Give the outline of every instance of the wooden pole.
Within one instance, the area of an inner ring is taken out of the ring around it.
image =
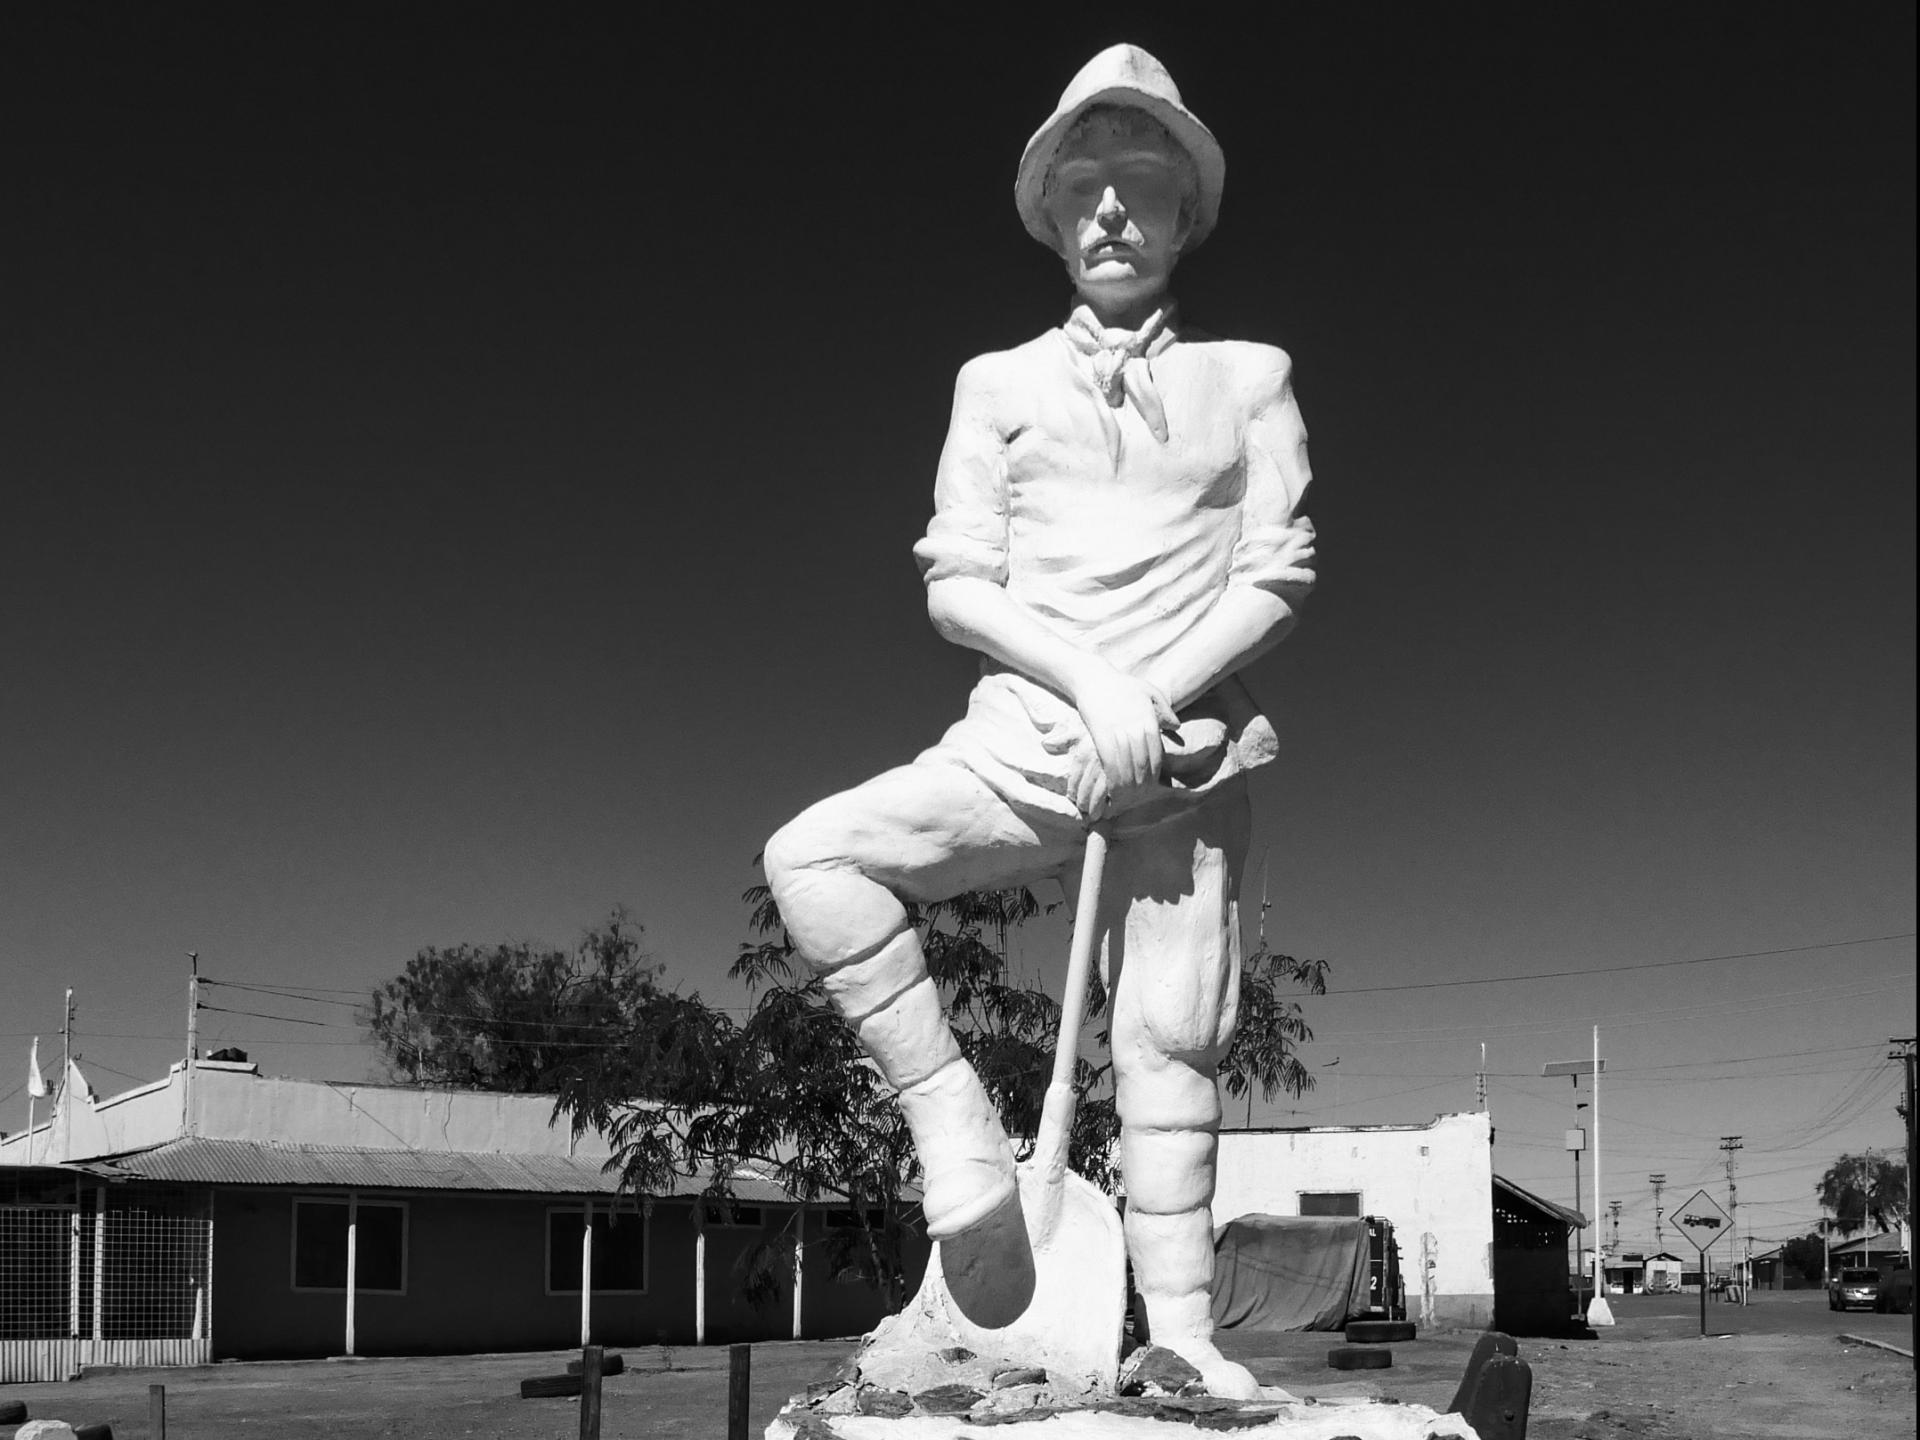
[[[748,1440],[748,1417],[751,1387],[751,1357],[749,1344],[731,1344],[729,1352],[728,1409],[728,1440]]]
[[[601,1440],[603,1347],[589,1343],[582,1347],[581,1375],[582,1381],[579,1434],[580,1440]]]
[[[166,1440],[166,1412],[165,1387],[161,1384],[152,1384],[148,1386],[149,1406],[149,1440]]]

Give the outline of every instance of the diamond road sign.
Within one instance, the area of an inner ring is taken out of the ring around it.
[[[1672,1213],[1675,1222],[1697,1250],[1703,1253],[1731,1230],[1731,1217],[1706,1191],[1700,1190]]]

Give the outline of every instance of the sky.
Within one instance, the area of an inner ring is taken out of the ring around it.
[[[779,19],[501,7],[73,7],[8,17],[0,111],[11,145],[0,316],[0,1055],[0,1128],[24,1125],[27,1046],[57,1055],[64,990],[74,989],[76,1051],[102,1091],[157,1077],[184,1051],[188,951],[209,979],[293,993],[207,989],[202,1046],[240,1045],[273,1072],[347,1080],[378,1073],[352,1007],[423,946],[533,938],[564,945],[624,904],[673,984],[734,1008],[751,998],[728,978],[764,837],[808,802],[912,756],[961,713],[974,662],[932,634],[913,562],[958,366],[1060,322],[1069,291],[1010,202],[1019,151],[1082,62],[1122,38],[1158,54],[1229,157],[1221,226],[1174,283],[1189,320],[1289,350],[1312,442],[1321,582],[1293,636],[1246,675],[1282,735],[1282,757],[1258,776],[1246,922],[1278,949],[1331,962],[1330,995],[1307,1002],[1316,1089],[1228,1116],[1253,1125],[1416,1122],[1474,1105],[1482,1042],[1502,1175],[1566,1202],[1574,1087],[1540,1068],[1603,1048],[1602,1162],[1627,1240],[1650,1238],[1652,1171],[1668,1175],[1668,1208],[1723,1174],[1722,1136],[1739,1134],[1741,1224],[1763,1240],[1805,1232],[1816,1176],[1838,1152],[1900,1142],[1886,1038],[1914,1030],[1914,92],[1911,6],[1844,7],[1287,5],[1256,21],[1161,5],[962,10],[905,25],[898,10],[820,9]],[[1065,945],[1058,916],[1016,937],[1017,971],[1058,986]]]

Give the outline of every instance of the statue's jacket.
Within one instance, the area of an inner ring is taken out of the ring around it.
[[[1124,343],[1126,332],[1099,332],[1082,309],[1067,324],[1014,349],[977,357],[962,368],[935,488],[935,515],[914,552],[927,582],[967,575],[997,584],[1054,630],[1127,673],[1139,674],[1170,650],[1232,586],[1260,586],[1297,608],[1314,581],[1314,530],[1299,508],[1310,479],[1304,430],[1285,353],[1267,345],[1222,340],[1168,323],[1126,365],[1124,396],[1113,364],[1092,364],[1088,332]],[[1013,804],[1071,818],[1068,753],[1084,730],[1070,701],[996,661],[985,658],[966,714],[921,761],[962,763]],[[1181,712],[1182,720],[1209,717],[1225,722],[1228,741],[1205,772],[1184,777],[1162,803],[1189,803],[1277,753],[1274,731],[1236,676],[1227,678]]]

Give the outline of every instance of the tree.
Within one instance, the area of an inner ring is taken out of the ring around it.
[[[1824,1237],[1816,1231],[1805,1236],[1789,1240],[1782,1247],[1783,1268],[1796,1271],[1811,1285],[1823,1284],[1827,1253]]]
[[[570,1070],[558,1100],[579,1133],[592,1127],[608,1137],[626,1191],[661,1194],[681,1175],[706,1175],[712,1204],[731,1204],[733,1178],[745,1163],[802,1200],[850,1206],[859,1223],[831,1233],[831,1262],[841,1276],[858,1276],[901,1299],[904,1193],[917,1171],[911,1140],[889,1090],[798,955],[766,886],[746,891],[753,939],[743,943],[731,972],[756,998],[742,1024],[697,1001],[664,996],[634,1013],[626,1047],[603,1052],[594,1066]],[[1030,890],[972,892],[908,911],[960,1044],[1021,1145],[1029,1154],[1050,1076],[1060,1017],[1060,1003],[1040,989],[1011,983],[1006,958],[1010,933],[1043,910]],[[1230,1093],[1303,1093],[1313,1082],[1294,1051],[1312,1037],[1298,1004],[1278,992],[1291,984],[1324,994],[1326,964],[1270,953],[1264,947],[1243,966],[1239,1032],[1223,1070]],[[1096,1062],[1081,1053],[1074,1064],[1078,1103],[1070,1139],[1070,1165],[1097,1184],[1114,1186],[1118,1131],[1110,1060]],[[736,1281],[750,1298],[768,1302],[791,1264],[792,1227],[746,1254]],[[1107,997],[1096,977],[1087,1010],[1094,1024],[1105,1018]]]
[[[1876,1233],[1887,1233],[1908,1217],[1907,1177],[1904,1163],[1870,1149],[1863,1154],[1843,1154],[1829,1167],[1815,1187],[1821,1205],[1832,1214],[1831,1228],[1844,1236],[1858,1233],[1872,1226]]]
[[[528,1093],[552,1093],[567,1073],[593,1065],[611,1044],[624,1041],[643,1014],[651,1021],[663,998],[657,982],[661,967],[648,959],[641,946],[641,930],[625,911],[616,909],[604,926],[590,930],[572,952],[523,942],[486,946],[428,947],[409,961],[404,972],[375,990],[361,1018],[393,1077],[406,1082]]]

